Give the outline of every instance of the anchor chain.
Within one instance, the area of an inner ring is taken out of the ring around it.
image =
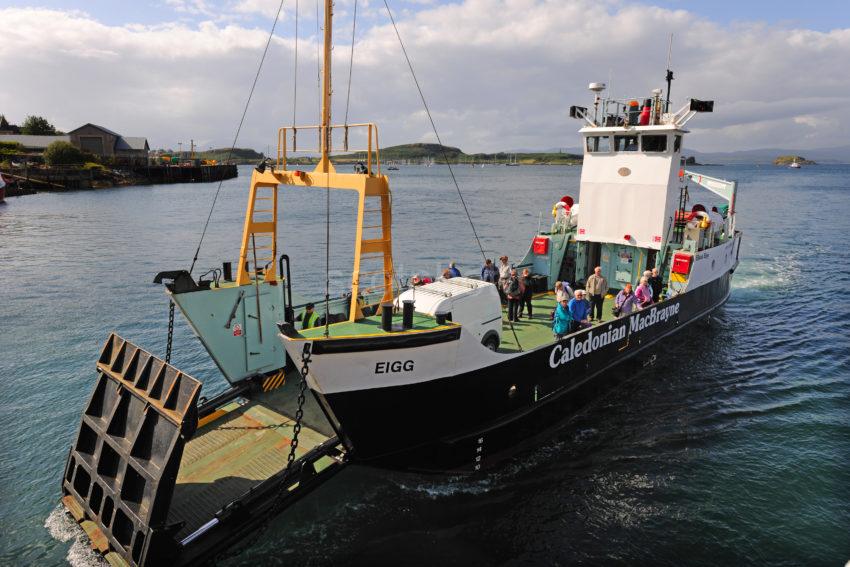
[[[167,336],[167,342],[166,349],[165,362],[170,364],[172,351],[173,339],[174,323],[175,305],[173,300],[170,300],[169,307],[169,312]]]

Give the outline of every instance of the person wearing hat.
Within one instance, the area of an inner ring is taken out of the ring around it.
[[[449,263],[448,272],[449,270],[450,277],[461,277],[461,273],[457,267],[456,268],[456,263],[453,261]]]
[[[308,329],[316,326],[318,319],[318,315],[315,311],[315,307],[314,303],[308,303],[305,308],[305,311],[303,317],[302,329]]]
[[[580,289],[575,291],[575,297],[569,301],[568,306],[572,320],[570,324],[570,333],[575,332],[579,330],[583,327],[590,326],[589,316],[591,309],[590,303],[585,298],[585,290]]]

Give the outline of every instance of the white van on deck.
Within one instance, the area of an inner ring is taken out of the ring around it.
[[[407,289],[396,300],[399,309],[405,300],[414,300],[414,311],[432,316],[439,312],[451,312],[452,321],[460,324],[478,337],[481,343],[492,350],[496,350],[500,343],[502,327],[502,307],[497,289],[494,284],[464,277],[457,277]]]

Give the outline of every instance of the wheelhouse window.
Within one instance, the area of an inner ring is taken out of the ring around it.
[[[682,136],[680,135],[676,135],[674,139],[674,152],[678,153],[681,149]]]
[[[610,137],[606,136],[588,136],[586,139],[586,148],[588,153],[605,153],[610,152]]]
[[[667,151],[667,135],[642,135],[642,150],[645,152],[656,152],[658,153]]]
[[[623,152],[638,151],[638,136],[615,136],[614,141],[615,151],[619,152]]]

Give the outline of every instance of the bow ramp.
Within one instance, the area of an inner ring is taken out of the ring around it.
[[[334,474],[346,463],[346,452],[315,402],[297,404],[299,379],[292,379],[274,389],[265,388],[262,380],[248,381],[208,401],[201,400],[201,382],[113,333],[105,344],[97,365],[98,376],[69,454],[62,483],[63,504],[87,534],[93,548],[114,565],[187,565],[210,560]],[[303,410],[303,419],[293,418],[297,406]],[[296,423],[302,426],[294,443]]]

